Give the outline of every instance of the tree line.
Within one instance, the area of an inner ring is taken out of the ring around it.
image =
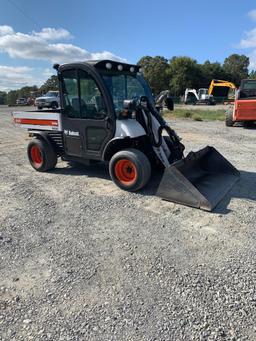
[[[186,88],[208,88],[212,79],[220,79],[230,81],[234,83],[238,88],[242,79],[249,78],[256,79],[256,70],[249,71],[250,60],[246,55],[232,54],[224,60],[223,64],[216,62],[211,62],[208,60],[201,64],[194,59],[185,56],[177,57],[173,57],[169,60],[161,56],[150,57],[152,56],[144,56],[136,63],[142,66],[144,75],[152,89],[155,96],[162,91],[168,89],[173,96],[180,96],[184,94]],[[17,99],[23,97],[28,98],[31,96],[31,92],[38,93],[38,95],[43,94],[50,90],[58,90],[58,81],[57,76],[53,75],[40,87],[34,86],[26,86],[16,90],[12,90],[8,92],[0,91],[0,104],[15,104]]]
[[[154,95],[157,95],[160,91],[168,89],[173,96],[180,96],[184,94],[186,88],[208,88],[212,79],[218,79],[230,81],[234,83],[238,87],[242,79],[249,78],[256,78],[256,71],[249,71],[248,66],[249,68],[250,60],[246,55],[232,54],[224,60],[223,64],[216,62],[211,63],[208,59],[203,64],[199,64],[196,60],[185,56],[177,57],[173,57],[169,60],[161,56],[152,57],[150,56],[144,56],[137,62],[144,68],[144,76],[147,80],[153,91]]]

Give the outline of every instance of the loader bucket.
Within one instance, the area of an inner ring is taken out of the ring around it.
[[[156,194],[163,199],[185,205],[202,209],[208,211],[212,211],[214,208],[232,187],[239,178],[240,174],[238,170],[230,163],[213,147],[208,146],[197,152],[190,152],[187,157],[172,164],[168,167],[165,170]]]

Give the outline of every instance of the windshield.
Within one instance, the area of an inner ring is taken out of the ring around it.
[[[45,97],[57,97],[58,96],[58,92],[56,91],[51,91],[47,92],[44,96]]]
[[[255,90],[256,88],[256,81],[250,81],[248,82],[244,82],[242,88],[244,90]]]
[[[256,96],[256,81],[242,81],[240,89],[238,93],[239,98],[255,98]]]
[[[124,100],[138,100],[142,96],[147,96],[150,102],[153,104],[153,98],[150,89],[148,85],[142,76],[138,74],[137,75],[113,73],[106,73],[108,74],[103,74],[103,78],[110,92],[112,97],[115,110],[118,111],[123,110],[123,104]]]

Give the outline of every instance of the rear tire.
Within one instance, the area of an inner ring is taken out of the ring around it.
[[[227,110],[225,116],[225,122],[226,126],[231,127],[234,125],[233,116],[233,111],[231,110]]]
[[[144,153],[139,150],[135,149],[128,149],[115,153],[112,157],[109,164],[109,172],[112,180],[116,185],[122,189],[129,191],[136,191],[142,188],[146,185],[150,178],[151,174],[151,165],[148,158]]]
[[[37,139],[34,139],[29,142],[27,149],[27,153],[29,161],[32,167],[36,170],[40,172],[43,172],[52,169],[56,166],[57,160],[57,155],[51,145],[49,144],[45,141]]]
[[[42,110],[44,108],[40,106],[37,107],[38,110]]]

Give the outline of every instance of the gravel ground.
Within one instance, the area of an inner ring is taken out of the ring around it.
[[[182,138],[188,150],[196,150],[208,144],[213,145],[241,171],[241,180],[218,206],[213,214],[163,201],[153,195],[155,188],[155,179],[140,193],[132,194],[119,190],[110,180],[106,165],[73,168],[60,161],[55,170],[47,173],[38,173],[31,168],[26,157],[27,134],[11,125],[10,114],[11,109],[2,107],[0,111],[0,180],[0,340],[153,340],[256,340],[256,261],[255,256],[256,234],[255,230],[256,212],[256,180],[255,129],[226,128],[222,122],[201,122],[178,120],[170,122]]]

